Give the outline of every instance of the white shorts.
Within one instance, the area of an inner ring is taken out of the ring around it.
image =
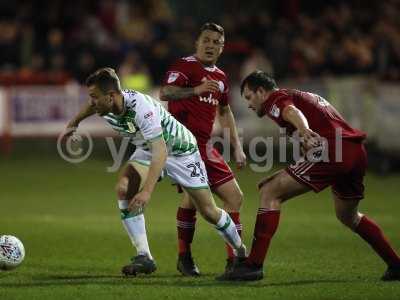
[[[191,154],[183,156],[168,156],[166,162],[163,172],[171,178],[173,182],[178,184],[184,188],[197,189],[207,189],[209,188],[207,175],[204,163],[198,150]],[[138,148],[132,155],[129,160],[148,166],[150,165],[152,156],[151,152]]]

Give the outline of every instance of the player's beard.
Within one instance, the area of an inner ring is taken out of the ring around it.
[[[97,114],[101,116],[103,116],[111,112],[112,112],[112,106],[111,104],[108,108],[106,105],[104,105],[98,108],[96,108]]]
[[[213,58],[209,61],[210,65],[210,66],[214,66],[216,64],[219,57],[219,55],[217,54],[213,54],[212,57]]]
[[[203,65],[208,66],[206,67],[211,67],[215,65],[218,59],[219,55],[213,53],[212,55],[207,55],[207,53],[205,53],[209,51],[204,50],[202,53],[202,55],[198,56],[197,57]]]

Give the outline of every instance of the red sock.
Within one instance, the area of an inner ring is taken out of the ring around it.
[[[229,215],[236,226],[236,228],[240,236],[241,236],[242,230],[242,225],[240,222],[240,213],[238,212],[229,212]],[[226,248],[228,259],[233,259],[234,257],[234,252],[232,248],[229,244],[226,243]]]
[[[251,250],[250,254],[246,262],[251,265],[262,266],[264,262],[269,246],[271,240],[278,227],[279,223],[280,214],[280,210],[269,210],[265,208],[259,208],[256,221],[254,232],[254,236]]]
[[[178,243],[178,251],[180,256],[185,253],[191,251],[191,245],[193,238],[195,230],[196,216],[196,209],[188,209],[179,207],[177,213],[177,221]]]
[[[360,222],[355,230],[355,232],[359,234],[375,251],[389,266],[400,266],[400,258],[393,249],[382,231],[378,225],[370,219],[365,216],[363,216],[360,221]]]

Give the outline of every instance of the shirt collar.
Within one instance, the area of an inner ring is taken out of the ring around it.
[[[201,61],[200,62],[194,54],[193,56],[197,62],[201,64],[202,67],[206,70],[210,72],[214,72],[216,69],[217,68],[216,65],[210,66],[205,66]]]

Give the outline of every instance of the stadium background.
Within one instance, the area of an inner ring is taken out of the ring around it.
[[[213,277],[223,269],[224,252],[221,242],[204,222],[199,222],[194,244],[195,255],[205,276],[198,280],[179,278],[175,270],[175,212],[179,199],[167,180],[160,184],[147,211],[150,244],[161,269],[152,278],[119,279],[119,268],[132,253],[118,218],[113,187],[117,174],[106,171],[113,161],[104,138],[112,134],[100,119],[92,118],[82,125],[94,138],[94,150],[88,159],[79,164],[68,163],[59,156],[56,145],[57,138],[69,119],[86,99],[85,89],[81,85],[88,74],[99,67],[112,66],[119,72],[124,87],[137,89],[156,96],[164,73],[175,58],[192,54],[199,27],[208,20],[220,23],[226,31],[225,49],[218,64],[229,76],[231,84],[231,102],[246,148],[254,137],[278,136],[278,130],[272,122],[256,119],[240,98],[238,88],[241,78],[257,67],[274,74],[280,86],[297,88],[321,94],[339,109],[353,125],[367,131],[371,171],[367,177],[366,197],[361,208],[380,222],[399,250],[399,213],[398,195],[400,144],[398,129],[400,114],[400,5],[399,1],[254,1],[124,1],[0,1],[0,177],[0,234],[14,234],[22,239],[27,249],[26,263],[13,273],[0,273],[0,295],[10,299],[59,297],[100,298],[136,296],[140,299],[159,297],[176,298],[213,298],[228,297],[326,299],[396,299],[400,293],[398,284],[383,284],[377,281],[384,267],[360,241],[336,222],[327,190],[319,195],[306,195],[286,205],[279,231],[269,255],[266,279],[260,283],[237,285],[215,283]],[[250,246],[257,205],[256,181],[266,175],[246,170],[237,174],[245,196],[242,218],[245,228],[245,241]],[[217,125],[215,135],[221,134]]]

